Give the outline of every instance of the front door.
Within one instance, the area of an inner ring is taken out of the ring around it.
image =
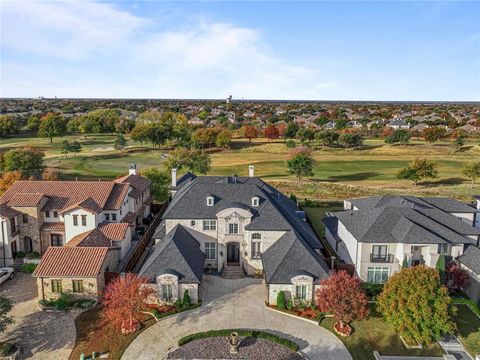
[[[24,236],[24,250],[27,254],[32,252],[33,251],[32,240],[30,237],[26,236],[25,238]]]
[[[227,263],[239,263],[239,244],[237,243],[228,243],[227,246]]]
[[[12,259],[13,258],[15,258],[17,254],[17,246],[16,241],[13,241],[11,244]]]

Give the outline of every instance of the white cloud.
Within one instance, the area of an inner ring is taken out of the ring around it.
[[[193,24],[182,24],[178,29],[156,30],[163,26],[152,19],[136,16],[106,3],[84,2],[24,2],[8,1],[2,3],[2,47],[15,55],[2,62],[1,96],[113,97],[220,98],[230,93],[239,98],[322,98],[324,89],[336,86],[331,80],[322,80],[317,70],[301,64],[293,64],[277,57],[264,40],[261,31],[228,23],[200,20]]]

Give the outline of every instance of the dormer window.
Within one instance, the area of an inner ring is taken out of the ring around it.
[[[208,197],[207,198],[207,206],[213,206],[214,204],[214,197],[210,196]]]
[[[260,200],[259,197],[253,197],[252,200],[252,206],[256,207],[260,206],[259,205]]]

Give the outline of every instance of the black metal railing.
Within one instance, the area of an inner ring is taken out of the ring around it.
[[[19,225],[14,225],[16,226],[12,227],[11,232],[11,236],[15,236],[19,234]]]
[[[394,261],[394,256],[391,254],[377,254],[371,253],[370,256],[370,262],[375,263],[393,263]]]

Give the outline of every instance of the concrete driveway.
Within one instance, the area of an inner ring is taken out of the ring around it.
[[[36,282],[32,276],[28,274],[17,272],[15,278],[4,283],[0,289],[0,295],[13,299],[14,305],[11,313],[14,317],[15,323],[7,328],[6,332],[0,335],[0,341],[7,341],[14,342],[22,346],[24,359],[46,360],[57,359],[68,359],[75,343],[76,331],[74,323],[74,319],[77,312],[43,312],[38,309],[37,304],[38,303]]]
[[[181,337],[193,333],[215,329],[236,328],[262,329],[267,330],[292,340],[299,344],[301,350],[309,359],[336,360],[352,360],[351,356],[341,341],[333,334],[321,327],[299,319],[275,312],[265,307],[265,288],[261,280],[249,278],[230,280],[215,276],[204,276],[202,287],[203,304],[200,308],[162,320],[140,334],[127,349],[121,360],[154,359],[162,358],[171,347],[175,346]]]

